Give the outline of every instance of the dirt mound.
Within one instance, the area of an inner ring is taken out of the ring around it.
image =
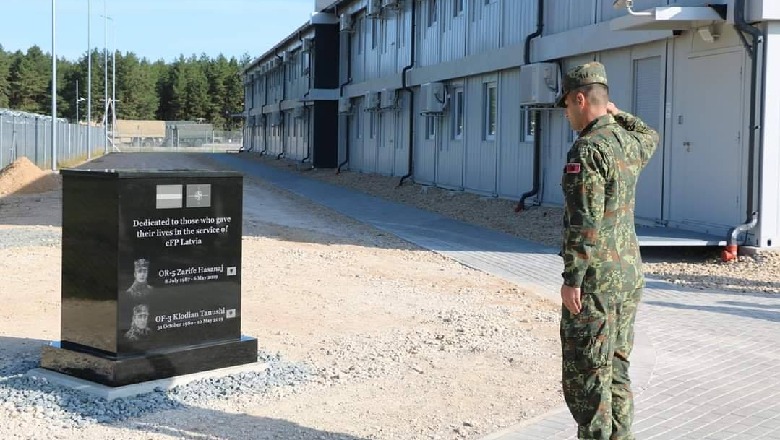
[[[10,194],[25,194],[40,193],[55,190],[61,188],[61,178],[58,173],[44,171],[39,168],[26,157],[20,157],[0,171],[0,196]]]

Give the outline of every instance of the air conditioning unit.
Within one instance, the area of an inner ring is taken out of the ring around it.
[[[519,105],[554,105],[559,90],[559,66],[555,63],[535,63],[537,64],[522,65],[520,71],[520,85],[519,83],[520,94]]]
[[[282,52],[282,63],[285,64],[289,63],[292,59],[292,55],[291,51],[286,51]]]
[[[366,15],[369,17],[378,17],[381,13],[381,0],[367,0],[367,4]]]
[[[311,38],[304,38],[302,41],[302,51],[306,52],[310,52],[312,50],[313,46],[313,39]]]
[[[293,117],[299,119],[304,117],[306,111],[306,107],[303,105],[299,106],[298,106],[293,109]]]
[[[446,86],[440,82],[435,82],[433,83],[426,83],[421,85],[421,113],[429,114],[432,113],[441,113],[445,110],[447,101]]]
[[[352,109],[352,104],[350,99],[346,97],[344,97],[339,99],[338,106],[338,112],[343,114],[350,113],[351,113]]]
[[[272,127],[276,127],[282,125],[282,113],[277,111],[270,114],[270,126]]]
[[[381,91],[380,107],[384,109],[389,108],[394,108],[397,103],[397,94],[396,90],[390,89],[386,89]]]
[[[377,110],[380,105],[380,92],[367,92],[364,96],[365,111],[370,111]]]
[[[281,64],[281,60],[277,57],[273,57],[269,62],[269,70],[277,68]]]
[[[353,26],[352,15],[350,14],[345,13],[340,15],[340,31],[345,32],[350,32],[353,30]]]

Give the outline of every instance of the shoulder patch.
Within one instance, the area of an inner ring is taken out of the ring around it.
[[[580,173],[581,169],[581,164],[579,163],[567,163],[565,168],[567,174],[575,174]]]

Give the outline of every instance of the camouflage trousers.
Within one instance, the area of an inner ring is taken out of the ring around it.
[[[566,403],[578,426],[578,439],[617,440],[635,440],[631,430],[634,412],[633,397],[630,385],[629,368],[629,358],[633,345],[636,310],[641,298],[642,289],[620,293],[583,293],[581,313],[573,315],[563,306],[560,332],[562,347],[562,385]]]

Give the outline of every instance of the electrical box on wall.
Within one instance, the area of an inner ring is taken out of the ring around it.
[[[306,107],[303,105],[299,106],[298,106],[293,109],[293,117],[299,119],[304,117],[306,111]]]
[[[520,105],[554,105],[559,89],[559,69],[557,64],[553,63],[537,63],[535,64],[523,65],[520,69]]]
[[[352,109],[352,104],[350,99],[345,97],[339,99],[338,106],[338,112],[343,114],[350,113],[351,113]]]
[[[444,84],[439,82],[435,82],[433,83],[426,83],[421,85],[421,112],[426,114],[433,113],[441,113],[445,110],[447,99],[446,92],[446,88]]]
[[[376,17],[380,15],[381,11],[381,0],[367,0],[367,4],[366,15],[370,17]]]
[[[392,89],[386,89],[381,91],[380,105],[382,109],[392,108],[396,107],[397,101],[397,91]]]
[[[304,38],[302,41],[302,51],[306,52],[310,52],[312,50],[313,46],[313,39],[311,38]]]
[[[352,15],[350,14],[344,13],[340,15],[340,31],[347,32],[349,32],[353,30],[353,28]]]
[[[378,109],[380,105],[380,92],[367,92],[364,97],[365,107],[365,111],[370,111]]]

